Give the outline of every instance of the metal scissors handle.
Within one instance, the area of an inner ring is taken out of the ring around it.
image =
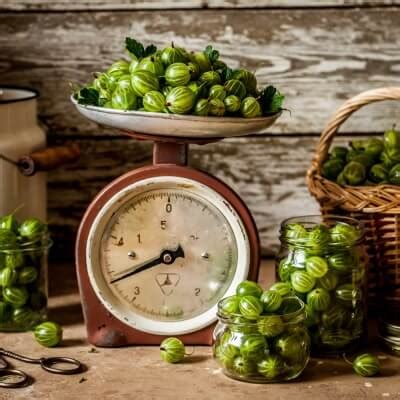
[[[45,370],[51,373],[69,375],[78,373],[82,371],[82,365],[79,360],[67,357],[52,357],[36,359],[20,355],[16,353],[0,348],[0,387],[14,388],[26,386],[29,380],[29,376],[21,370],[9,368],[9,363],[2,357],[7,357],[31,364],[38,364]],[[6,382],[5,377],[16,377],[12,382]],[[64,365],[64,367],[60,367],[60,365]]]

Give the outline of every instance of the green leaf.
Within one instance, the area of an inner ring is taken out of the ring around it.
[[[134,38],[126,37],[125,40],[125,46],[128,52],[132,54],[138,58],[139,59],[144,57],[145,55],[145,50],[143,44],[135,40]]]
[[[152,45],[147,46],[145,50],[144,51],[144,56],[149,56],[153,54],[157,51],[157,47],[155,45],[151,44]]]
[[[221,71],[221,75],[223,82],[227,81],[233,78],[233,76],[234,72],[236,71],[228,67],[226,67]]]
[[[204,52],[210,61],[212,63],[213,63],[218,60],[219,56],[219,52],[216,50],[210,45],[209,45],[205,48]]]
[[[74,94],[74,96],[78,102],[79,103],[77,104],[98,106],[99,104],[99,93],[96,89],[92,88],[83,88]]]
[[[263,113],[266,114],[275,113],[281,110],[285,96],[278,91],[274,86],[270,85],[262,91],[259,99],[262,107]]]

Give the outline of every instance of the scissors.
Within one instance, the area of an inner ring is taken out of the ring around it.
[[[39,364],[45,371],[56,374],[70,375],[82,372],[82,365],[79,360],[67,357],[51,357],[45,358],[45,357],[36,359],[20,355],[16,353],[0,348],[0,387],[7,388],[19,388],[24,387],[30,384],[32,380],[31,377],[21,370],[11,368],[4,357],[12,358],[24,362],[32,364]]]

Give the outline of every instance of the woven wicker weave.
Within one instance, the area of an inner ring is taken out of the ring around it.
[[[369,298],[369,304],[373,306],[382,305],[393,310],[400,311],[400,187],[391,185],[343,187],[321,176],[321,168],[328,155],[331,143],[342,124],[356,111],[365,105],[384,100],[400,100],[400,87],[388,87],[364,92],[348,100],[336,111],[327,124],[321,135],[311,166],[307,174],[307,182],[310,192],[319,201],[322,214],[337,214],[350,216],[362,221],[365,225],[366,231],[366,241],[370,258],[370,268],[368,274]]]

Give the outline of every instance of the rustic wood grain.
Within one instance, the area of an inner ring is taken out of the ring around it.
[[[155,9],[176,9],[223,8],[277,8],[324,7],[379,7],[396,5],[400,4],[400,0],[292,0],[255,0],[251,1],[245,0],[170,0],[166,1],[158,0],[89,0],[79,1],[75,0],[71,1],[67,0],[4,0],[0,5],[0,10],[94,10],[132,10]]]
[[[292,110],[292,115],[287,114],[271,129],[271,133],[319,133],[328,117],[346,98],[370,88],[400,84],[400,8],[387,9],[291,10],[195,11],[138,12],[26,13],[0,13],[0,83],[32,85],[41,91],[40,116],[49,128],[51,134],[74,135],[107,134],[109,130],[101,128],[79,116],[69,101],[69,82],[86,82],[90,77],[90,72],[101,70],[123,54],[121,47],[126,34],[162,46],[171,40],[194,50],[202,49],[209,43],[215,43],[224,58],[233,66],[243,65],[255,71],[262,85],[269,83],[276,84],[287,96],[286,106]],[[377,132],[393,123],[399,106],[387,103],[383,107],[373,106],[358,113],[343,127],[346,132]]]
[[[319,213],[319,206],[309,194],[305,184],[305,174],[310,164],[317,141],[316,137],[295,136],[289,137],[255,138],[251,140],[243,139],[232,139],[202,146],[192,145],[190,153],[190,165],[207,171],[214,174],[228,184],[242,196],[255,218],[261,238],[262,251],[264,255],[273,255],[279,247],[278,233],[281,220],[293,216]],[[100,138],[90,138],[75,140],[81,146],[82,156],[79,163],[49,173],[49,218],[56,244],[54,254],[71,254],[76,230],[85,209],[97,193],[114,178],[132,169],[149,164],[151,160],[151,144],[119,137],[114,139]],[[351,138],[342,135],[335,143],[346,144]]]

